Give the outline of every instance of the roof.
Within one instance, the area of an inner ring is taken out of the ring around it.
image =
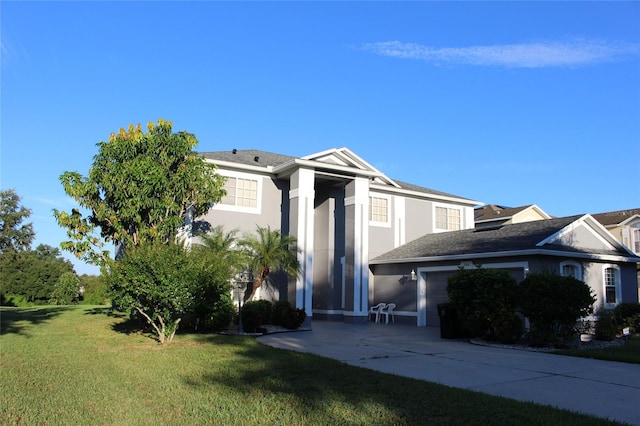
[[[205,158],[217,162],[224,162],[256,167],[274,168],[298,160],[306,160],[313,156],[296,157],[273,153],[254,149],[244,150],[235,150],[207,152],[200,153]],[[467,202],[471,204],[478,204],[478,202],[467,198],[409,183],[392,180],[400,189],[442,197],[448,197]],[[329,150],[321,154],[330,153],[337,150]]]
[[[288,156],[264,151],[251,149],[247,150],[234,150],[207,152],[200,153],[207,159],[234,163],[246,165],[268,167],[274,167],[291,161],[297,157]]]
[[[596,214],[592,214],[592,217],[606,227],[621,225],[627,221],[631,218],[635,216],[640,216],[640,207],[635,209],[631,209],[608,212],[600,213]]]
[[[611,250],[581,250],[577,248],[555,244],[540,244],[547,240],[553,241],[550,237],[582,218],[590,218],[587,214],[566,217],[510,224],[488,229],[472,229],[432,234],[428,234],[370,260],[370,264],[383,263],[392,263],[396,261],[434,257],[469,255],[480,255],[490,253],[502,253],[535,250],[564,251],[574,253],[584,253],[632,257],[631,253],[625,251]]]
[[[474,211],[475,222],[479,223],[487,221],[502,220],[507,220],[519,213],[531,208],[532,209],[536,209],[544,216],[548,216],[538,207],[534,204],[531,204],[518,207],[507,207],[494,204],[490,204],[481,207],[477,207]]]

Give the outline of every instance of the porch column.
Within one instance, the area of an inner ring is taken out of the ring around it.
[[[369,180],[364,177],[357,177],[345,186],[345,284],[346,288],[344,313],[346,322],[366,322],[368,313],[368,297],[369,277],[368,256],[369,238],[368,215],[369,193]]]
[[[295,308],[304,309],[307,315],[304,325],[309,326],[311,322],[312,312],[313,263],[314,231],[314,170],[301,168],[296,171],[291,175],[289,196],[290,200],[290,235],[296,238],[299,250],[298,257],[302,272],[296,279]]]

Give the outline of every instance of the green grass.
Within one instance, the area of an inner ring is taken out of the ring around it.
[[[623,346],[618,346],[609,348],[595,349],[570,349],[557,351],[556,354],[589,358],[612,361],[640,364],[640,335],[636,335],[629,338]]]
[[[261,345],[253,338],[245,336],[203,335],[178,335],[171,346],[161,347],[148,335],[128,332],[121,317],[107,316],[105,308],[72,307],[1,308],[0,371],[0,423],[8,425],[189,425],[200,424],[223,425],[403,425],[427,424],[466,425],[473,424],[494,425],[547,424],[580,425],[613,424],[607,421],[566,411],[448,387],[427,382],[370,371],[317,356],[281,350]]]

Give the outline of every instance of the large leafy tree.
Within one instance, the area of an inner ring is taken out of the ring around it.
[[[24,251],[29,249],[34,238],[35,234],[32,223],[23,223],[31,215],[31,210],[21,205],[19,195],[12,189],[0,191],[0,253]]]
[[[121,247],[134,247],[145,242],[167,242],[174,239],[188,218],[204,214],[213,203],[219,201],[223,193],[224,178],[215,173],[215,166],[207,162],[192,149],[199,143],[195,136],[185,131],[172,133],[172,122],[159,119],[157,124],[149,123],[145,133],[139,125],[111,134],[108,141],[97,143],[99,150],[87,177],[68,171],[62,174],[60,178],[66,193],[77,201],[80,207],[89,213],[83,214],[79,208],[68,212],[53,210],[60,227],[66,228],[69,239],[61,244],[62,248],[73,253],[79,258],[94,264],[105,265],[111,255],[105,248],[105,243],[113,243]]]
[[[269,227],[262,227],[258,226],[256,234],[247,234],[240,242],[246,253],[250,270],[254,276],[253,288],[247,300],[251,300],[255,294],[258,288],[260,288],[272,270],[280,270],[290,276],[295,276],[300,273],[301,267],[297,257],[299,251],[295,237],[284,234],[279,230],[273,230]]]

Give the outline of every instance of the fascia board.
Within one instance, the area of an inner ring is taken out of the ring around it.
[[[288,175],[294,170],[301,167],[303,168],[320,169],[329,170],[344,173],[344,175],[382,178],[386,177],[377,171],[354,168],[354,167],[343,166],[312,160],[294,159],[283,164],[277,166],[273,168],[273,172],[278,175]]]
[[[636,214],[633,215],[627,219],[617,224],[611,225],[613,228],[613,226],[617,227],[622,226],[627,226],[627,225],[635,220],[636,220],[640,219],[640,215]]]
[[[426,262],[445,261],[472,260],[482,258],[516,257],[538,255],[546,255],[560,257],[566,257],[606,261],[621,262],[640,263],[640,257],[634,256],[622,256],[562,251],[558,250],[534,249],[528,249],[526,250],[497,252],[477,253],[437,256],[432,256],[387,260],[370,260],[368,264],[397,264]]]
[[[391,188],[387,186],[372,184],[370,189],[375,189],[381,192],[391,192],[396,194],[409,195],[417,198],[430,199],[441,201],[452,202],[457,204],[461,204],[469,206],[476,206],[482,204],[482,202],[462,198],[445,196],[437,194],[434,194],[416,191],[399,188]]]
[[[233,162],[223,161],[217,160],[205,159],[205,161],[216,165],[220,169],[234,169],[248,171],[256,172],[264,174],[273,174],[273,166],[257,166],[249,165]]]

